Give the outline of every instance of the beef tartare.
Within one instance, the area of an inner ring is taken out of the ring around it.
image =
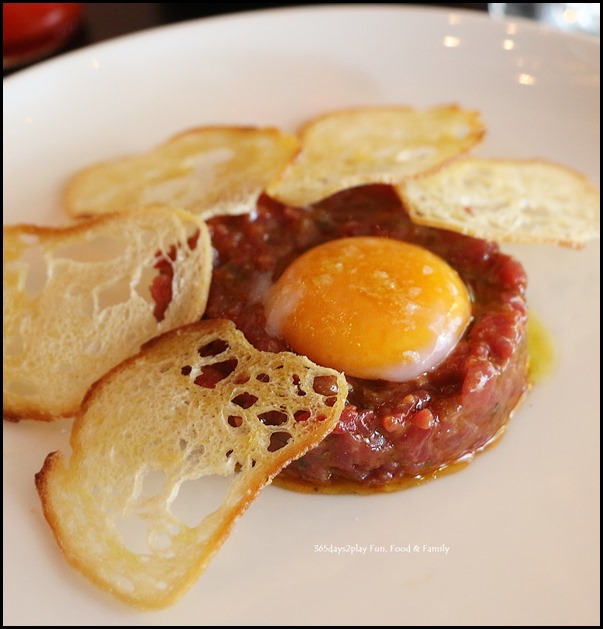
[[[280,476],[285,482],[320,488],[353,487],[376,490],[397,485],[409,478],[426,477],[467,457],[489,444],[506,426],[508,418],[527,389],[527,334],[526,275],[520,263],[499,250],[498,244],[438,229],[413,224],[391,187],[374,185],[344,191],[309,208],[287,207],[263,196],[253,214],[216,218],[209,221],[215,253],[213,279],[205,318],[230,318],[257,349],[272,351],[290,350],[286,340],[269,335],[266,329],[265,299],[270,287],[292,261],[309,249],[331,240],[354,236],[378,236],[414,243],[436,254],[456,270],[468,288],[472,301],[472,321],[456,347],[439,365],[409,382],[394,382],[347,377],[351,389],[337,428],[317,447],[287,467]]]

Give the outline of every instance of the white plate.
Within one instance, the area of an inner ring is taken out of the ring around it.
[[[198,584],[173,609],[138,614],[98,591],[63,561],[42,517],[32,479],[48,452],[65,444],[69,422],[45,425],[28,422],[4,425],[4,625],[400,625],[598,624],[599,245],[576,252],[541,246],[514,248],[529,270],[531,302],[554,336],[559,361],[554,375],[531,392],[501,443],[461,472],[406,492],[366,497],[307,496],[269,487],[246,514]],[[20,73],[4,81],[4,142],[5,222],[61,222],[57,195],[67,174],[89,162],[149,147],[187,127],[211,123],[274,124],[289,129],[309,116],[340,106],[393,103],[423,106],[452,102],[481,109],[490,132],[479,152],[495,156],[540,156],[561,161],[597,179],[599,171],[599,46],[596,40],[562,35],[527,23],[498,23],[473,13],[358,5],[271,11],[188,23],[141,34],[79,51]],[[318,552],[315,547],[346,547],[368,546],[366,554]],[[449,546],[448,554],[427,552],[422,546]],[[389,551],[391,546],[418,548],[412,553]]]

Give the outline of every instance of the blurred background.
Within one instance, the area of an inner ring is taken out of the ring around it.
[[[257,10],[288,6],[299,6],[299,4],[271,2],[265,3],[222,2],[218,3],[86,3],[85,8],[86,17],[84,25],[85,36],[90,42],[94,42],[121,34],[145,28],[186,20],[241,11]],[[449,3],[447,4],[434,4],[434,6],[464,8],[487,11],[488,3]],[[323,3],[307,3],[311,4],[325,4]],[[398,3],[403,6],[408,3]]]
[[[46,58],[132,32],[194,19],[238,12],[285,7],[321,5],[326,3],[311,3],[305,4],[221,2],[217,3],[3,3],[3,60],[4,76]],[[508,17],[533,18],[567,31],[599,35],[600,3],[425,3],[416,5],[422,7],[429,6],[488,12],[495,17]],[[407,6],[407,3],[387,3]]]
[[[7,75],[43,59],[122,35],[145,29],[187,20],[230,13],[290,6],[300,6],[299,4],[270,2],[266,3],[219,2],[214,3],[3,3],[3,76]],[[436,6],[487,11],[488,3],[427,3]]]

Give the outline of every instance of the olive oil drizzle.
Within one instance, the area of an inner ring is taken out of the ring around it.
[[[418,486],[424,483],[464,469],[473,459],[477,455],[497,444],[507,428],[506,423],[491,440],[480,449],[463,457],[462,458],[428,474],[420,476],[407,475],[383,485],[364,485],[347,481],[336,481],[324,486],[319,486],[293,478],[289,478],[285,473],[278,476],[274,479],[273,484],[284,489],[305,493],[336,495],[341,494],[358,494],[362,495],[394,492]],[[527,326],[528,348],[528,373],[531,386],[540,383],[552,374],[555,364],[555,352],[550,334],[539,318],[530,311]]]
[[[554,346],[550,334],[539,318],[530,310],[527,327],[528,337],[529,373],[529,377],[532,385],[538,384],[547,378],[553,373],[555,366],[555,355]]]
[[[328,485],[320,486],[294,478],[287,477],[286,472],[274,478],[273,484],[284,489],[304,493],[335,495],[344,494],[353,494],[364,495],[396,492],[414,487],[461,470],[468,466],[475,456],[499,443],[507,428],[505,423],[489,441],[477,450],[466,455],[430,473],[423,475],[405,475],[381,485],[366,485],[349,481],[339,480],[332,481]]]

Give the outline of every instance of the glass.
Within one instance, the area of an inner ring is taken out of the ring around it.
[[[488,3],[490,15],[497,17],[517,17],[530,18],[549,24],[565,31],[584,32],[596,35],[600,35],[600,3]]]

